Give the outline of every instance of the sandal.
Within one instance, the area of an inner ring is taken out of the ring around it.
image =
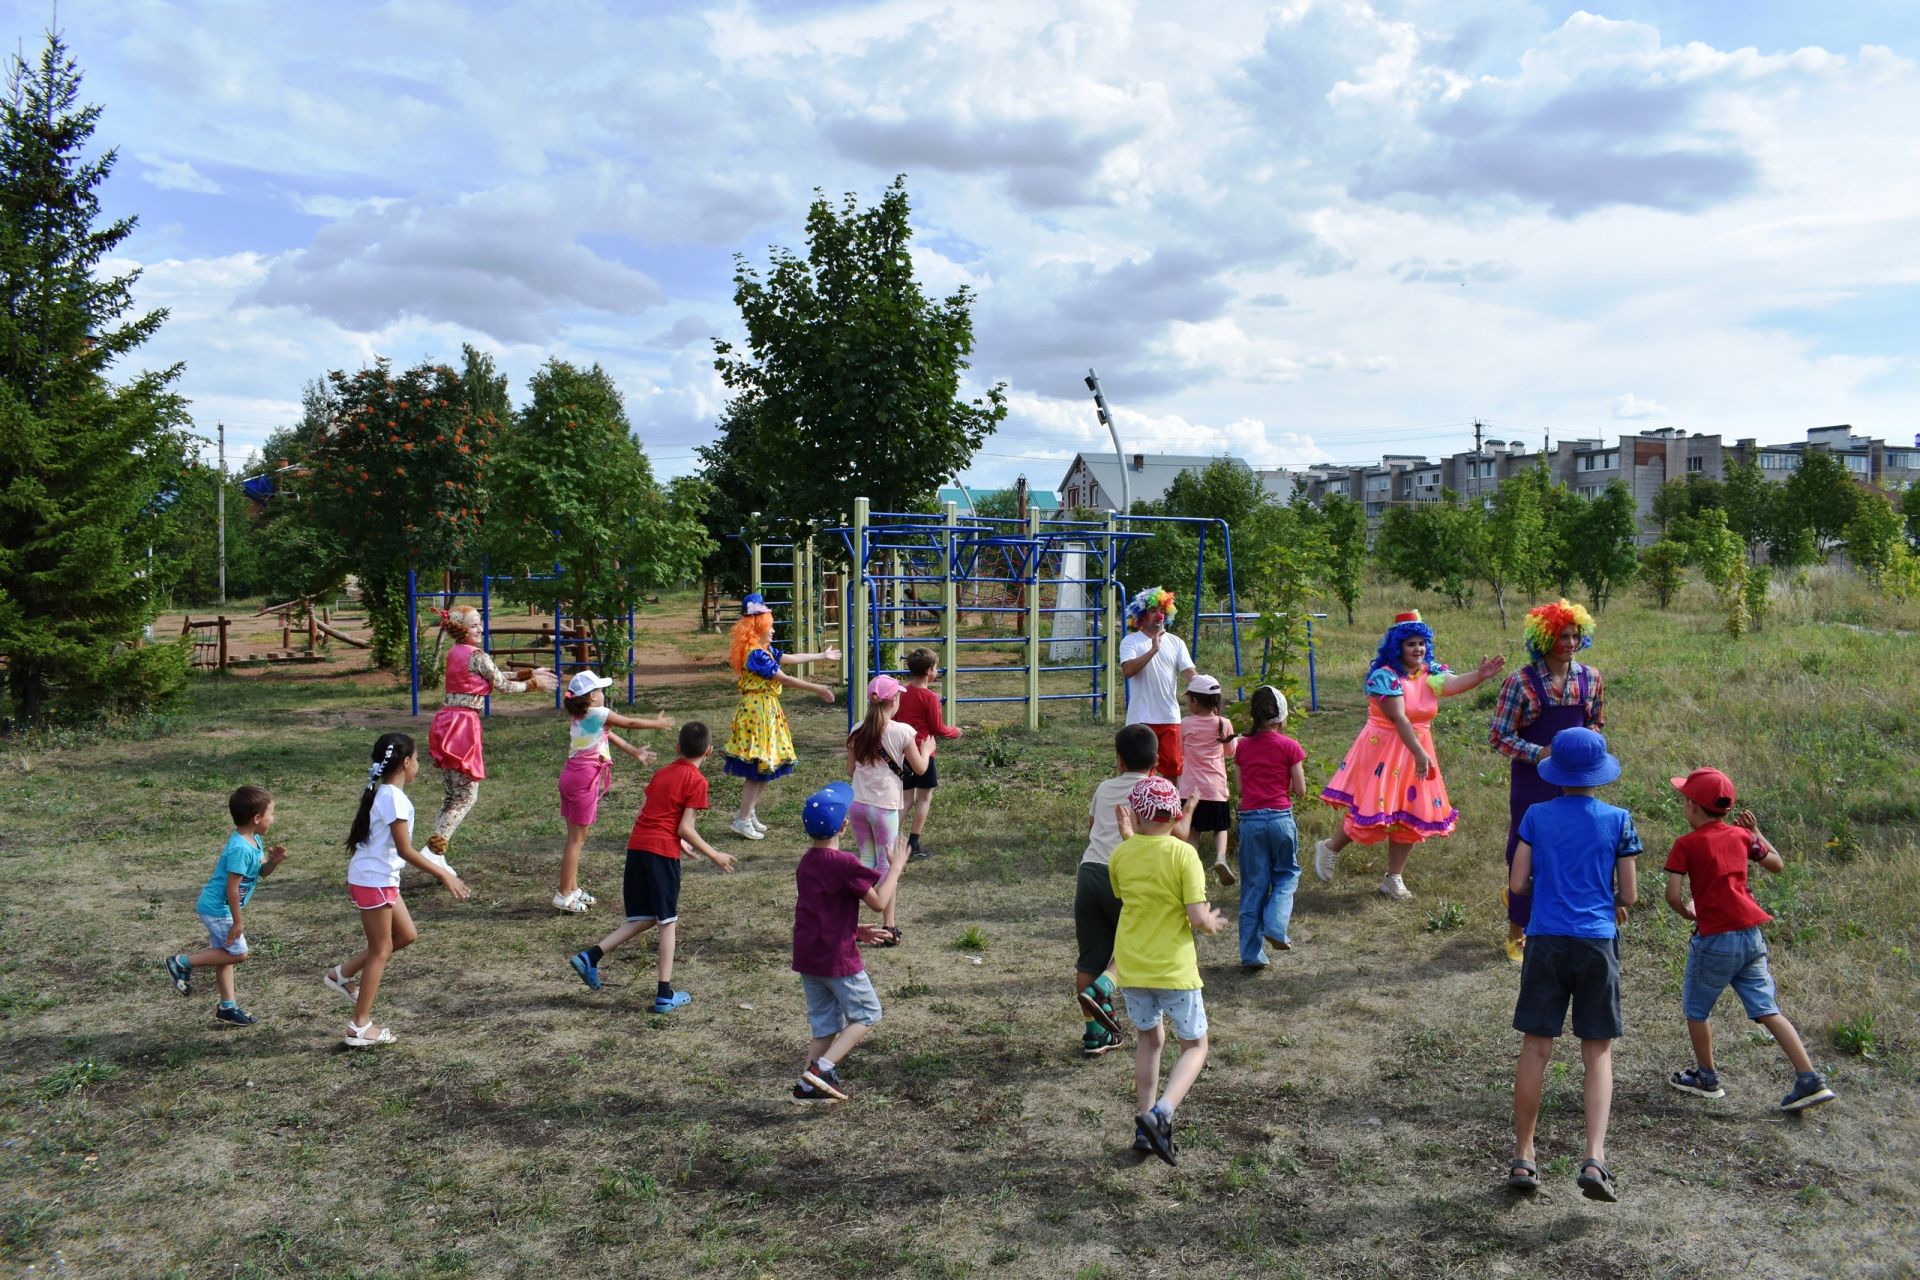
[[[1211,869],[1222,886],[1230,886],[1236,883],[1237,877],[1228,863],[1216,861]]]
[[[348,1034],[342,1042],[349,1048],[364,1048],[382,1044],[393,1043],[397,1037],[387,1028],[375,1028],[371,1021],[364,1025],[357,1025],[349,1021]]]
[[[340,965],[337,965],[323,975],[323,984],[351,1001],[357,1001],[358,991],[357,977],[349,978],[343,976]]]
[[[1538,1177],[1537,1165],[1531,1160],[1515,1158],[1510,1163],[1506,1184],[1510,1189],[1529,1192],[1537,1190],[1540,1184]]]
[[[1606,1202],[1617,1202],[1618,1198],[1615,1178],[1603,1163],[1595,1159],[1587,1159],[1582,1163],[1577,1181],[1583,1195],[1587,1199]]]
[[[878,945],[885,947],[895,947],[901,945],[903,938],[903,931],[893,926],[883,926],[880,932],[884,935]]]

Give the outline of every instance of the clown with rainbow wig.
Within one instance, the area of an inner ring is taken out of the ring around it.
[[[1604,728],[1602,679],[1598,671],[1575,660],[1575,655],[1591,645],[1596,623],[1584,607],[1562,599],[1535,607],[1527,613],[1524,634],[1530,662],[1509,675],[1502,685],[1491,721],[1489,740],[1493,749],[1510,758],[1510,821],[1505,854],[1509,869],[1513,864],[1521,819],[1531,805],[1558,796],[1559,788],[1540,779],[1536,766],[1549,755],[1553,735],[1566,728]],[[1523,962],[1526,928],[1531,910],[1531,895],[1506,893],[1508,921],[1506,956],[1515,963]]]
[[[1127,724],[1144,724],[1153,730],[1159,743],[1159,759],[1153,771],[1177,783],[1183,761],[1180,734],[1181,694],[1198,671],[1185,643],[1167,628],[1176,614],[1174,593],[1151,586],[1135,595],[1125,608],[1129,632],[1119,643],[1120,669],[1127,682]]]
[[[1387,867],[1378,892],[1395,901],[1412,897],[1402,877],[1414,845],[1451,834],[1458,818],[1437,764],[1430,727],[1441,699],[1469,692],[1504,668],[1503,656],[1484,657],[1472,673],[1456,674],[1434,658],[1433,632],[1416,611],[1399,614],[1383,636],[1367,676],[1368,721],[1321,793],[1322,801],[1344,811],[1340,833],[1315,845],[1315,872],[1323,882],[1333,879],[1338,853],[1350,843],[1388,843]]]

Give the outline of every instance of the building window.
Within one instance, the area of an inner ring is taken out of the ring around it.
[[[1884,455],[1886,468],[1913,469],[1920,468],[1920,455],[1912,452],[1889,452]]]
[[[1797,454],[1765,453],[1760,456],[1760,465],[1763,470],[1792,470],[1797,469],[1799,459]]]
[[[1685,471],[1690,474],[1704,474],[1705,457],[1696,455],[1688,457],[1685,461]]]
[[[1619,465],[1619,450],[1580,455],[1577,469],[1583,471],[1590,471],[1616,469]]]
[[[1870,471],[1870,460],[1867,456],[1858,454],[1843,455],[1844,464],[1849,471],[1864,475]]]

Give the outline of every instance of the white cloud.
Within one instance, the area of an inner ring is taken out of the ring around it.
[[[1673,412],[1666,406],[1656,401],[1639,397],[1629,392],[1615,398],[1612,405],[1612,418],[1626,420],[1660,418],[1670,418]]]
[[[149,185],[164,190],[175,190],[200,194],[217,195],[223,191],[220,185],[197,170],[192,163],[184,160],[172,160],[150,155],[140,155],[139,158],[143,166],[142,177]]]

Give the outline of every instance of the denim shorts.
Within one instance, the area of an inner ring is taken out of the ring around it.
[[[1757,1020],[1778,1014],[1775,985],[1767,960],[1768,950],[1758,927],[1692,938],[1684,977],[1683,1006],[1685,1017],[1692,1021],[1706,1021],[1723,990],[1731,986],[1739,997],[1749,1019]]]
[[[209,946],[213,949],[225,951],[232,955],[243,956],[249,954],[249,947],[244,935],[233,939],[229,946],[229,936],[234,922],[230,916],[213,916],[200,914],[199,918],[208,932]]]
[[[1139,1032],[1157,1031],[1164,1015],[1171,1024],[1175,1037],[1184,1042],[1199,1040],[1208,1034],[1208,1026],[1202,993],[1199,989],[1163,989],[1130,987],[1122,988],[1129,1019]]]
[[[850,1023],[860,1023],[870,1027],[878,1024],[882,1016],[881,1006],[868,974],[863,971],[848,976],[828,977],[801,974],[811,1032],[815,1038],[834,1037]]]

